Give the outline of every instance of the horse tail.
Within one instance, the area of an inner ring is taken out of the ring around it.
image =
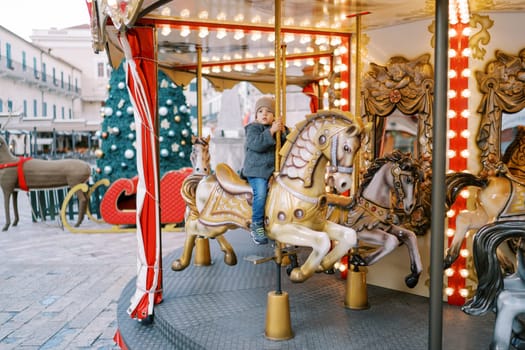
[[[196,190],[198,185],[204,176],[205,175],[199,174],[192,174],[185,178],[182,184],[181,189],[181,195],[187,206],[191,212],[198,212],[196,204]]]
[[[483,178],[469,173],[458,172],[454,173],[448,174],[447,173],[445,182],[446,186],[446,208],[449,209],[455,201],[458,195],[462,190],[464,188],[468,186],[473,186],[481,188],[485,188],[488,184],[488,178]]]
[[[476,292],[473,298],[466,303],[461,309],[466,313],[472,315],[482,315],[494,308],[497,300],[497,296],[504,286],[502,269],[496,254],[496,249],[501,243],[510,238],[518,237],[525,238],[525,228],[522,221],[513,220],[511,221],[500,221],[485,225],[475,235],[473,241],[473,246],[474,264],[478,278],[478,284]]]

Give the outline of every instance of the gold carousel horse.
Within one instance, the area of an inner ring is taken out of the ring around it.
[[[353,229],[326,220],[329,196],[326,195],[325,187],[328,162],[328,180],[338,192],[343,192],[351,188],[352,180],[353,162],[360,146],[361,124],[347,113],[336,111],[322,111],[311,115],[297,125],[289,135],[280,152],[282,157],[280,170],[271,181],[267,198],[265,224],[269,238],[286,245],[311,247],[312,251],[302,266],[294,268],[290,274],[290,279],[295,282],[305,281],[316,272],[328,269],[356,244],[356,234]],[[236,264],[236,258],[232,247],[222,235],[228,230],[238,228],[250,229],[252,190],[248,183],[240,178],[228,165],[220,163],[215,170],[215,174],[207,176],[197,175],[190,175],[183,184],[181,193],[188,206],[188,213],[185,224],[186,238],[182,256],[173,262],[172,269],[176,271],[182,270],[189,265],[195,241],[198,236],[217,238],[227,264]],[[330,251],[330,240],[335,240],[339,243]]]
[[[10,215],[9,200],[12,195],[13,199],[13,206],[15,219],[12,226],[16,226],[19,220],[19,216],[17,202],[17,193],[16,189],[27,191],[31,189],[44,189],[62,187],[67,186],[71,188],[79,184],[83,184],[87,182],[91,174],[91,169],[88,163],[77,159],[45,160],[14,156],[10,151],[4,138],[0,137],[0,186],[3,190],[5,214],[6,222],[2,230],[6,231],[11,224]],[[78,227],[81,223],[87,210],[88,202],[88,198],[87,194],[78,189],[77,194],[79,206],[78,213],[78,217],[75,227]]]
[[[460,192],[466,187],[477,187],[478,191],[476,196],[475,209],[461,211],[456,218],[456,230],[451,244],[444,259],[444,268],[450,267],[456,260],[459,254],[461,246],[466,234],[470,230],[477,230],[486,224],[494,221],[525,220],[525,208],[523,204],[525,196],[525,127],[520,126],[516,137],[508,147],[503,157],[499,172],[493,176],[483,177],[468,173],[457,173],[447,174],[446,179],[447,196],[446,201],[447,207],[451,206]]]
[[[346,207],[335,206],[330,214],[329,219],[353,228],[357,231],[358,240],[373,245],[374,249],[362,256],[358,253],[352,255],[350,263],[357,266],[372,265],[390,253],[401,244],[405,244],[408,248],[411,273],[405,277],[405,284],[412,289],[417,285],[422,269],[422,264],[415,232],[403,227],[395,213],[395,209],[401,207],[405,214],[410,215],[415,207],[417,182],[421,180],[422,176],[418,162],[412,159],[410,155],[396,150],[394,152],[383,157],[375,159],[367,170],[351,205]]]

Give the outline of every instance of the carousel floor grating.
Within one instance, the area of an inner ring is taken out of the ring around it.
[[[270,256],[274,253],[271,245],[255,246],[246,231],[237,230],[228,232],[226,236],[234,248],[238,259],[237,266],[228,266],[222,260],[222,253],[214,240],[209,241],[213,265],[197,267],[191,264],[184,271],[175,272],[170,269],[172,261],[180,256],[181,248],[166,256],[164,260],[164,286],[163,302],[155,307],[155,315],[153,323],[145,325],[130,318],[126,311],[135,288],[135,279],[131,280],[122,292],[118,305],[117,316],[119,330],[128,349],[263,350],[291,349],[304,350],[330,349],[407,350],[428,349],[429,316],[429,298],[368,285],[369,310],[350,310],[344,307],[345,281],[336,274],[316,274],[304,283],[291,283],[282,267],[282,290],[289,293],[291,325],[294,335],[291,340],[275,341],[269,340],[264,336],[267,298],[268,293],[276,289],[276,263],[270,262],[256,265],[245,259],[251,256]],[[466,315],[457,307],[443,304],[443,349],[479,350],[489,348],[495,318],[493,314],[476,317]]]

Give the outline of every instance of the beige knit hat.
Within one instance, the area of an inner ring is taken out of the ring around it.
[[[263,107],[265,107],[269,109],[274,115],[275,113],[275,100],[273,97],[269,96],[261,96],[257,101],[255,107],[255,114],[257,114],[258,110]]]

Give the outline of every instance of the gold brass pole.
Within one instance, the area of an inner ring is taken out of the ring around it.
[[[344,303],[346,308],[358,310],[369,308],[366,279],[366,270],[360,270],[358,266],[349,265],[349,270],[347,276],[345,296],[345,301]],[[356,46],[355,81],[355,118],[361,118],[360,105],[360,80],[361,42],[360,38],[361,34],[361,14],[356,16]],[[357,154],[354,163],[355,167],[353,176],[354,182],[354,191],[358,188],[359,170],[359,154]],[[356,247],[352,249],[351,253],[357,253],[358,248]]]
[[[203,137],[202,132],[203,127],[202,123],[202,47],[197,46],[197,103],[197,133],[199,137]],[[195,254],[194,265],[199,266],[206,266],[211,265],[211,257],[209,243],[209,239],[204,237],[197,237],[195,244]]]
[[[288,293],[281,290],[281,272],[282,252],[279,241],[275,243],[277,288],[276,290],[268,293],[266,314],[265,333],[266,338],[273,340],[285,340],[294,337],[291,327],[291,323]],[[275,115],[276,119],[282,120],[281,109],[281,104],[283,92],[283,81],[285,81],[284,74],[281,69],[283,62],[281,58],[282,49],[281,44],[281,0],[276,0],[275,3]],[[282,133],[276,132],[276,145],[275,172],[278,173],[280,169],[279,156],[279,152],[281,145],[280,138]]]

